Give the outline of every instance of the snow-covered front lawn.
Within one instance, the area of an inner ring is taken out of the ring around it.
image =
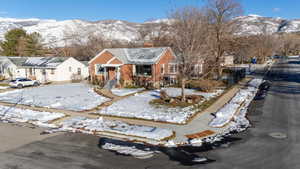
[[[124,96],[132,94],[145,90],[144,88],[135,88],[131,89],[127,88],[123,88],[117,89],[119,88],[115,88],[111,90],[114,95],[120,96]]]
[[[0,86],[0,90],[4,90],[9,88],[9,86]]]
[[[0,104],[0,121],[4,121],[19,122],[29,123],[42,127],[56,127],[55,125],[48,123],[50,122],[57,119],[64,117],[65,115],[61,113],[42,112],[25,109],[16,108],[12,107],[2,106]]]
[[[98,111],[97,114],[105,115],[109,115],[123,117],[137,118],[157,121],[184,124],[192,116],[200,110],[195,109],[195,105],[182,108],[183,107],[177,107],[157,106],[150,104],[150,100],[151,101],[160,97],[160,90],[153,90],[133,95],[118,101],[109,106]],[[204,96],[205,100],[208,100],[221,94],[224,91],[220,90],[212,93],[205,93],[190,89],[186,89],[186,94],[193,94],[200,95]],[[162,90],[164,90],[171,96],[175,97],[176,96],[180,96],[181,92],[181,88],[166,88]],[[199,103],[200,105],[204,100]]]
[[[133,136],[145,138],[159,141],[170,137],[173,136],[173,132],[171,130],[154,127],[138,125],[133,125],[119,121],[115,121],[105,120],[101,117],[97,119],[89,119],[85,117],[73,117],[75,118],[68,119],[59,124],[60,128],[55,131],[61,131],[80,132],[90,134],[97,134],[97,132],[106,132],[125,135],[129,136]]]
[[[23,104],[26,105],[43,107],[61,109],[79,111],[91,109],[96,107],[101,104],[110,100],[110,99],[104,97],[99,95],[93,91],[93,88],[86,84],[72,83],[73,84],[50,85],[38,87],[30,88],[26,88],[18,90],[15,90],[3,93],[0,93],[0,101],[11,103]]]

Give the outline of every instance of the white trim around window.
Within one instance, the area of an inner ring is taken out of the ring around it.
[[[168,67],[169,74],[177,74],[178,72],[178,65],[175,63],[170,63],[169,62]]]

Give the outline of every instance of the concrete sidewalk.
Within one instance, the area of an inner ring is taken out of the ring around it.
[[[185,142],[189,139],[185,136],[188,135],[206,131],[207,130],[213,131],[214,133],[215,134],[209,136],[211,136],[216,135],[222,133],[228,129],[228,126],[224,126],[223,128],[216,128],[210,127],[208,124],[214,117],[210,114],[216,112],[232,99],[239,90],[240,88],[245,86],[250,79],[245,79],[244,81],[237,85],[236,85],[224,94],[215,102],[209,107],[203,111],[198,113],[188,124],[184,125],[169,124],[165,123],[157,122],[142,120],[134,119],[130,119],[114,117],[104,117],[105,119],[110,120],[117,120],[125,122],[132,124],[144,125],[153,126],[161,128],[164,128],[172,130],[176,133],[176,138],[175,136],[174,142],[179,144]]]
[[[226,125],[222,128],[213,128],[208,125],[210,121],[214,118],[211,114],[217,111],[230,101],[233,96],[238,92],[241,87],[245,86],[250,79],[246,79],[240,84],[236,85],[224,94],[215,102],[209,107],[203,111],[198,113],[188,124],[184,125],[164,123],[151,121],[118,117],[112,117],[104,116],[104,119],[111,120],[117,120],[132,124],[153,126],[156,127],[168,129],[172,130],[176,133],[176,137],[174,139],[175,143],[179,144],[187,141],[189,139],[185,136],[188,135],[193,134],[209,130],[215,133],[211,136],[222,133],[229,128]],[[57,124],[63,120],[73,117],[78,116],[82,116],[90,118],[97,118],[101,116],[94,114],[90,114],[87,112],[81,112],[83,113],[73,111],[52,109],[46,108],[26,106],[24,105],[18,105],[7,103],[0,102],[0,105],[9,106],[13,106],[18,108],[35,110],[37,111],[41,111],[58,112],[63,113],[67,115],[67,117],[52,122]],[[116,134],[111,134],[107,133],[108,135],[107,136],[115,137],[121,139],[125,139],[136,140],[145,142],[145,139],[139,139],[135,137],[126,137]],[[103,135],[106,135],[104,132]]]

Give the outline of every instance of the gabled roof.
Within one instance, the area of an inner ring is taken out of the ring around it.
[[[89,64],[89,61],[79,61],[86,66],[90,65]]]
[[[18,67],[26,67],[43,68],[55,68],[68,59],[70,58],[68,57],[7,57],[8,61],[9,60]]]
[[[155,64],[166,51],[166,50],[171,48],[167,47],[153,47],[151,48],[114,48],[104,49],[103,51],[90,61],[90,62],[97,58],[97,57],[101,56],[101,54],[105,52],[109,52],[115,57],[120,60],[123,64],[137,64],[135,65],[142,64]]]

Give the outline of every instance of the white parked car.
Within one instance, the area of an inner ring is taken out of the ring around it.
[[[33,80],[25,78],[16,78],[15,80],[11,80],[9,84],[11,86],[9,87],[17,88],[21,88],[29,86],[39,86],[40,84],[37,80]]]

